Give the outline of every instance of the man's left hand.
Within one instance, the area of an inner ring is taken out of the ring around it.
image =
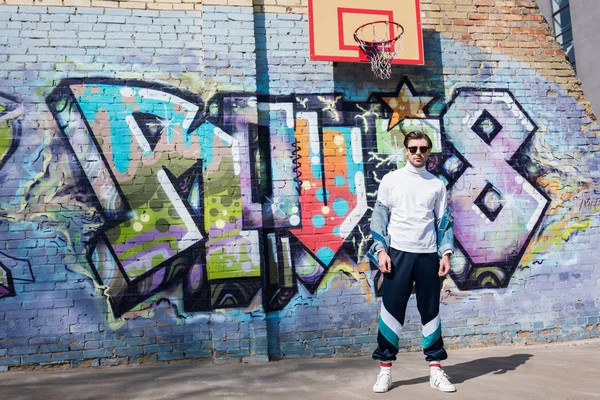
[[[450,266],[450,254],[445,254],[440,261],[438,274],[440,277],[444,277],[448,275],[450,271],[451,267]]]

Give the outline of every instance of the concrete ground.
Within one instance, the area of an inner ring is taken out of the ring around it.
[[[428,382],[428,369],[420,353],[402,353],[393,368],[394,386],[389,393],[375,394],[370,391],[378,371],[378,365],[368,357],[287,360],[262,364],[235,364],[215,365],[209,362],[181,364],[130,366],[58,371],[11,372],[0,374],[0,398],[13,400],[22,399],[193,399],[307,399],[311,400],[322,399],[497,399],[507,400],[566,399],[600,399],[600,339],[557,344],[453,350],[443,367],[457,388],[457,393],[441,393],[430,388]]]

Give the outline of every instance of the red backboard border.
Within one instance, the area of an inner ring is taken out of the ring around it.
[[[374,10],[368,9],[346,8],[338,8],[338,22],[339,44],[339,49],[344,50],[353,50],[360,51],[360,48],[358,44],[350,45],[344,43],[343,26],[343,18],[344,14],[364,14],[379,15],[387,18],[388,21],[393,21],[393,11],[389,10]],[[390,37],[394,37],[393,31],[393,27],[390,27]]]
[[[342,62],[368,62],[368,60],[361,59],[360,56],[355,57],[315,55],[314,34],[314,26],[312,17],[313,13],[313,1],[325,1],[323,0],[308,0],[309,45],[310,60],[319,61]],[[418,49],[419,55],[419,59],[394,59],[391,64],[424,65],[424,59],[422,25],[420,15],[420,0],[414,0],[416,13]],[[338,30],[340,33],[343,28],[341,24],[341,10],[351,10],[355,12],[362,9],[340,8],[338,11]],[[364,13],[379,15],[386,15],[392,11],[388,11],[363,9]],[[354,50],[356,47],[343,44],[343,38],[341,34],[339,40],[341,49],[346,50]],[[347,47],[342,49],[342,45]],[[359,49],[357,44],[356,49]]]

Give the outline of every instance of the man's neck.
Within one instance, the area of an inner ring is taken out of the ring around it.
[[[405,169],[409,172],[418,174],[422,174],[427,171],[426,170],[425,166],[421,167],[417,167],[410,163],[410,161],[408,161],[405,166]]]

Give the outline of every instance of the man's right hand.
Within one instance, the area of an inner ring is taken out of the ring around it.
[[[390,273],[391,271],[391,259],[384,249],[378,253],[379,267],[382,273]]]

